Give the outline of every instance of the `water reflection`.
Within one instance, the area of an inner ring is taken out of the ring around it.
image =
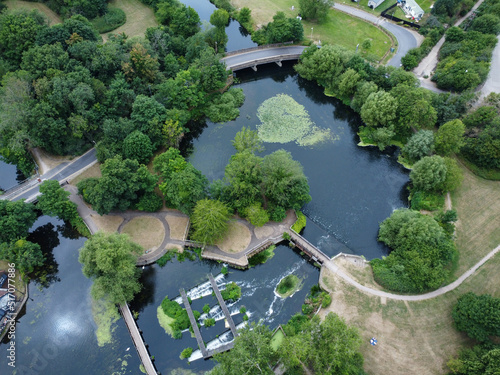
[[[45,259],[44,263],[41,267],[37,267],[34,272],[32,278],[34,282],[39,283],[41,287],[46,288],[50,286],[50,284],[61,281],[57,274],[58,274],[58,264],[54,257],[53,250],[60,245],[59,234],[52,221],[38,227],[30,233],[27,240],[39,244]]]

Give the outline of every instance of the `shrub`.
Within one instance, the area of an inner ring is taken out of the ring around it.
[[[229,267],[224,266],[223,268],[222,266],[221,272],[223,275],[227,275],[229,273],[228,268]]]
[[[299,233],[305,228],[307,220],[306,216],[300,211],[298,211],[297,214],[297,218],[296,222],[292,225],[292,229],[297,233]]]
[[[159,210],[163,207],[163,202],[162,198],[157,195],[156,193],[152,192],[146,192],[139,200],[139,201],[136,206],[137,209],[142,211],[151,212],[155,212]]]
[[[285,232],[283,234],[283,239],[286,240],[290,241],[291,239],[291,237],[289,233]]]
[[[222,298],[226,301],[233,301],[233,302],[241,298],[241,287],[239,287],[236,283],[232,282],[228,284],[227,285],[225,289],[221,291]]]
[[[156,262],[160,267],[164,267],[175,255],[176,252],[170,250],[162,256]]]
[[[205,327],[209,327],[214,326],[216,321],[215,320],[214,318],[207,318],[209,319],[205,319],[204,324]]]
[[[308,304],[303,304],[302,307],[302,312],[304,315],[308,315],[312,313],[314,308],[312,308],[314,307]]]
[[[197,320],[201,317],[201,313],[199,311],[195,310],[192,311],[194,316],[195,320]]]
[[[239,311],[241,314],[245,314],[247,310],[245,306],[242,306]]]
[[[322,308],[326,308],[331,305],[332,300],[331,296],[327,293],[324,293],[323,296],[321,304]]]
[[[92,22],[93,26],[97,29],[99,33],[106,33],[111,31],[123,25],[126,21],[126,16],[125,12],[121,9],[108,7],[107,13],[102,16],[94,18],[91,22]]]
[[[181,352],[180,357],[182,359],[188,358],[192,355],[193,351],[194,350],[190,347],[186,348]]]
[[[300,281],[298,277],[292,274],[290,274],[283,278],[280,282],[277,287],[277,292],[281,295],[285,295],[290,292],[295,288],[296,288],[298,284]]]
[[[248,321],[249,318],[247,314],[244,314],[243,317],[243,321]]]
[[[272,245],[267,249],[257,254],[256,254],[249,258],[249,265],[252,266],[256,266],[256,265],[265,263],[267,260],[271,259],[274,255],[275,245]]]
[[[208,314],[210,311],[210,306],[209,304],[205,304],[202,309],[204,313]]]
[[[421,210],[434,211],[442,208],[444,204],[444,195],[439,193],[435,193],[420,191],[412,192],[411,199],[411,208],[414,210]]]

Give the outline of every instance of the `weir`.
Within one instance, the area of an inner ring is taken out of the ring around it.
[[[180,293],[183,301],[184,306],[188,314],[198,345],[199,348],[204,358],[208,358],[208,353],[206,348],[198,326],[190,305],[186,294],[184,290],[185,289],[180,289]]]
[[[212,285],[212,287],[218,300],[219,304],[221,307],[225,315],[226,319],[235,339],[238,335],[237,332],[236,327],[227,307],[227,306],[214,279],[212,274],[209,274],[209,279]]]

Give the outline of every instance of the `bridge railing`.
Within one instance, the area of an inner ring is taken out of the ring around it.
[[[287,41],[289,42],[271,44],[254,47],[253,47],[242,49],[235,51],[227,52],[224,57],[229,57],[235,55],[248,52],[259,50],[271,48],[282,47],[288,45],[290,45],[294,43],[294,41]]]

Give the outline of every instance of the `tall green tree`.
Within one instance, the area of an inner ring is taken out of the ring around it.
[[[137,258],[142,251],[141,247],[129,240],[128,235],[115,233],[109,234],[98,232],[85,242],[84,247],[80,250],[79,261],[83,266],[83,274],[94,281],[91,292],[94,299],[104,299],[115,304],[122,304],[131,301],[141,288],[139,281],[140,272],[136,265]]]
[[[410,178],[415,189],[429,192],[439,190],[446,177],[447,170],[445,160],[441,157],[436,155],[434,156],[427,156],[418,161],[414,166],[410,174]]]
[[[249,129],[243,127],[237,134],[236,132],[235,138],[231,142],[233,146],[237,152],[242,152],[247,150],[253,153],[263,151],[262,141],[260,139],[257,131]]]
[[[24,201],[16,201],[0,200],[0,242],[9,242],[24,238],[28,235],[29,230],[37,218],[34,205],[30,203],[24,203]]]
[[[453,153],[458,153],[463,145],[465,144],[464,140],[465,126],[461,120],[457,119],[448,122],[442,125],[438,130],[436,135],[435,144],[436,150],[440,155],[447,156]]]
[[[402,150],[403,155],[411,162],[415,162],[419,160],[425,156],[430,156],[434,148],[434,133],[430,130],[421,130],[412,135]]]
[[[496,336],[500,337],[500,299],[487,294],[479,295],[469,292],[460,297],[453,309],[452,315],[457,329],[466,332],[469,337],[482,342],[490,340],[490,336],[492,337]]]
[[[203,199],[197,202],[191,217],[191,222],[194,228],[193,239],[204,244],[213,244],[222,239],[226,233],[228,228],[228,222],[230,218],[230,209],[222,202],[217,200]]]
[[[396,118],[397,104],[396,99],[390,94],[382,90],[371,94],[370,94],[361,108],[361,117],[368,127],[386,127],[391,125]]]
[[[272,334],[268,327],[260,324],[258,325],[253,324],[242,329],[239,335],[235,340],[234,348],[229,352],[217,354],[213,358],[219,364],[209,373],[212,375],[221,375],[244,374],[252,375],[273,374],[270,363],[275,354],[270,345]]]
[[[142,164],[147,164],[149,160],[153,155],[153,147],[150,138],[141,132],[137,130],[128,135],[124,140],[123,145],[123,153],[125,158],[135,160]]]
[[[329,9],[334,5],[334,0],[299,0],[299,6],[300,12],[303,18],[313,21],[322,22],[327,18]]]
[[[40,246],[36,243],[31,242],[24,239],[20,239],[9,243],[0,243],[0,259],[5,260],[11,263],[15,263],[17,269],[24,275],[28,274],[34,271],[35,267],[43,266],[45,258],[41,250]]]

